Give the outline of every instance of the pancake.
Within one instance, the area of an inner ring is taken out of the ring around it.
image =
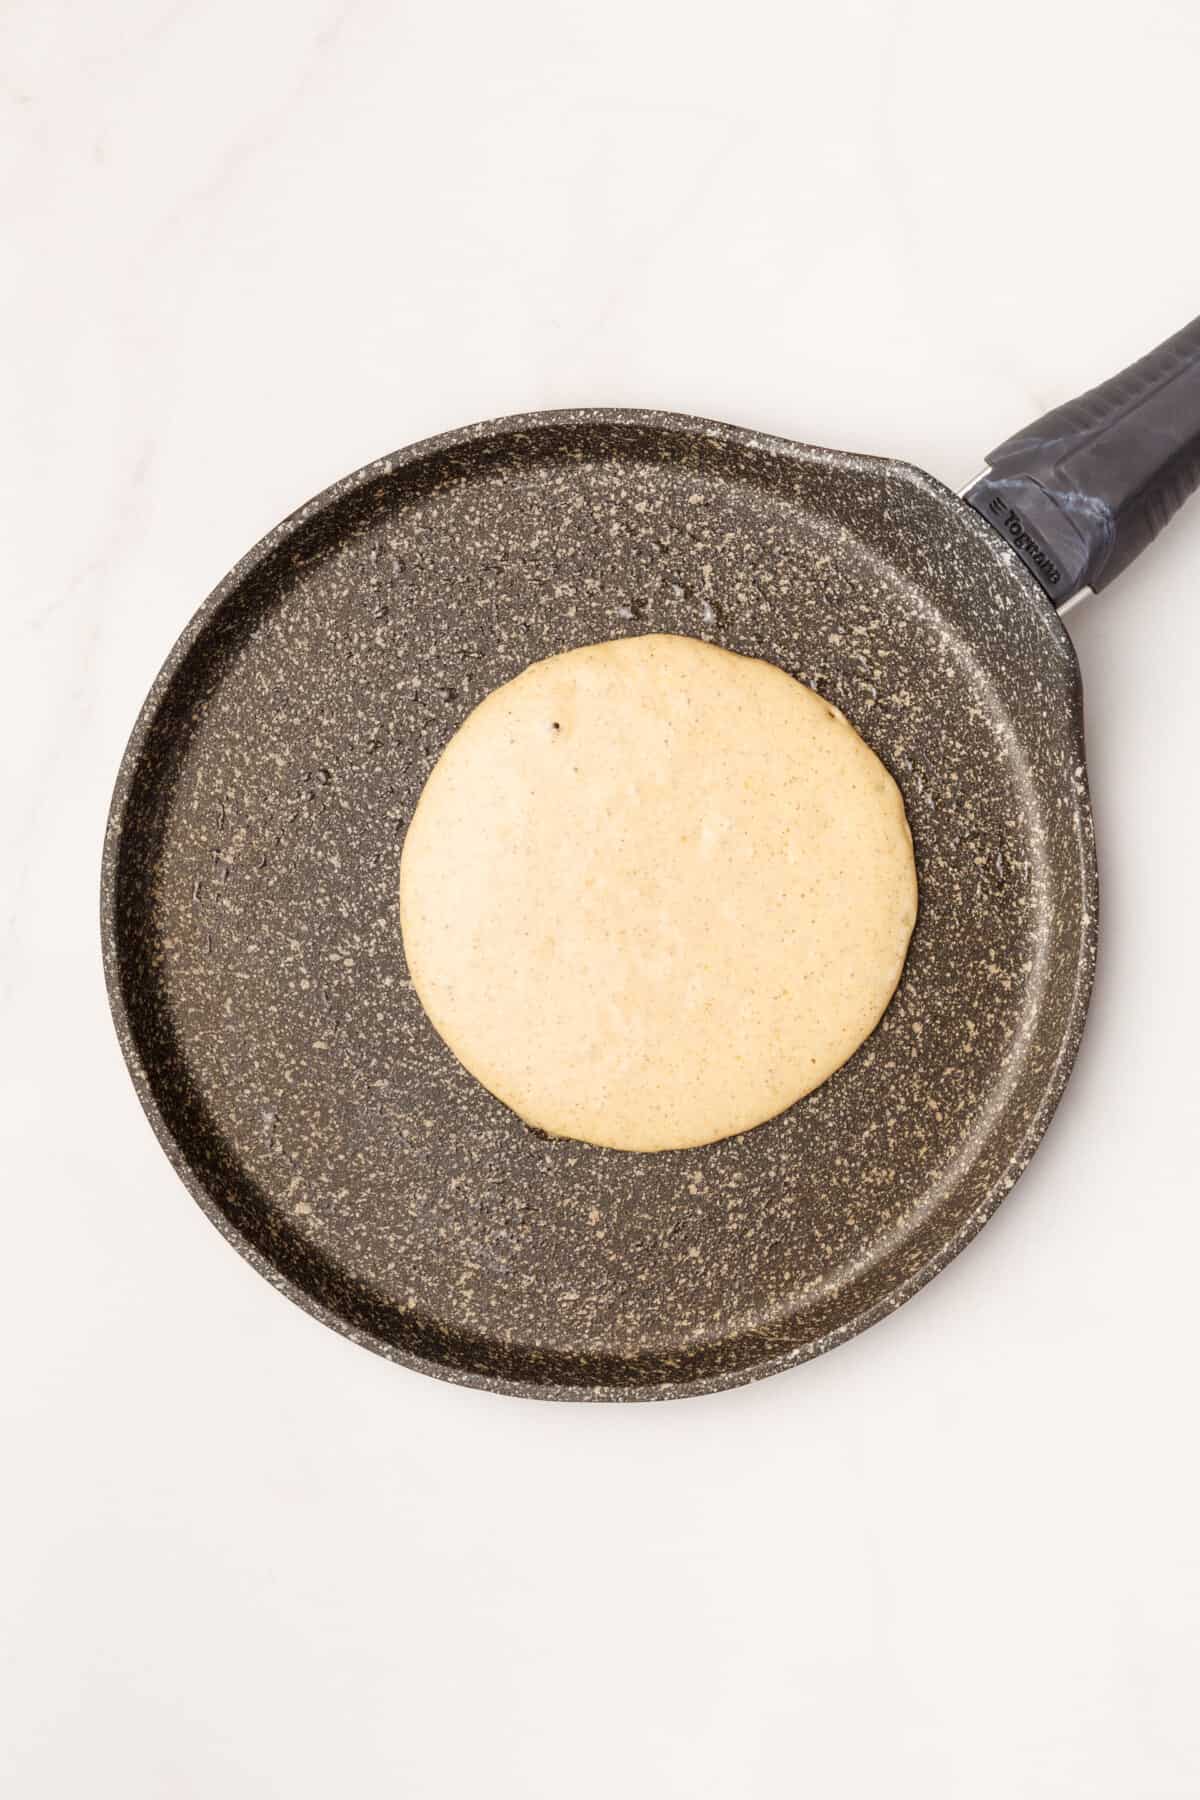
[[[683,636],[651,635],[592,645],[538,662],[482,700],[447,744],[426,783],[405,839],[400,872],[400,918],[410,977],[431,1022],[464,1068],[529,1124],[549,1133],[623,1150],[656,1151],[702,1145],[753,1128],[793,1105],[837,1070],[873,1031],[897,986],[917,913],[917,878],[902,797],[890,774],[837,708],[774,665]]]

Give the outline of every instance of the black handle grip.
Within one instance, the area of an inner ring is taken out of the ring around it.
[[[988,469],[964,497],[1006,537],[1057,605],[1082,588],[1102,589],[1152,541],[1200,482],[1200,322],[1199,318],[1116,376],[1037,420],[987,454]]]

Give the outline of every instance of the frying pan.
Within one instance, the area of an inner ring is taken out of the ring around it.
[[[1097,879],[1077,661],[1055,607],[1114,578],[1200,480],[1200,319],[1120,376],[1005,441],[962,498],[907,463],[809,447],[704,420],[649,411],[558,411],[500,419],[437,437],[366,466],[291,515],[237,565],[179,638],[140,713],[117,777],[104,850],[101,929],[112,1014],[139,1097],[170,1160],[213,1223],[275,1286],[347,1336],[413,1368],[476,1387],[540,1397],[633,1401],[721,1389],[786,1368],[839,1343],[905,1301],[972,1239],[1031,1158],[1065,1085],[1084,1025],[1096,947]],[[407,977],[396,900],[400,844],[425,778],[448,738],[483,695],[536,659],[588,642],[651,631],[686,632],[777,663],[835,702],[892,770],[904,793],[919,867],[921,910],[902,982],[878,1030],[826,1085],[767,1125],[702,1149],[643,1156],[536,1134],[466,1074],[427,1022]]]

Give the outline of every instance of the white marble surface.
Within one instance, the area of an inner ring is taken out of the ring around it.
[[[0,1790],[21,1800],[495,1795],[501,1800],[910,1794],[929,1800],[1192,1800],[1200,1790],[1196,1401],[1200,1188],[1197,1178],[1199,502],[1113,591],[1071,618],[1085,674],[1104,890],[1102,962],[1091,1024],[1070,1093],[1035,1164],[980,1240],[909,1308],[829,1358],[756,1388],[662,1408],[557,1409],[453,1390],[372,1359],[278,1298],[223,1243],[177,1184],[139,1112],[106,1015],[95,921],[101,823],[127,728],[170,642],[226,566],[295,502],[366,459],[445,426],[506,410],[577,402],[658,404],[913,459],[958,482],[1009,428],[1130,359],[1200,310],[1194,132],[1200,17],[1191,0],[1012,0],[1002,9],[858,0],[837,6],[518,0],[503,5],[10,1],[0,20],[4,539],[0,732],[7,803],[1,910],[3,1208]]]

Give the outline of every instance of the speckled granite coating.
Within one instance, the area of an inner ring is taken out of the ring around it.
[[[149,696],[120,769],[105,848],[102,907],[106,973],[121,1043],[149,1118],[189,1189],[229,1239],[278,1287],[359,1342],[424,1371],[485,1388],[561,1399],[655,1399],[731,1386],[811,1357],[871,1323],[912,1294],[976,1233],[1030,1158],[1064,1086],[1084,1022],[1095,948],[1096,876],[1076,662],[1062,625],[1000,537],[930,477],[905,465],[807,448],[703,421],[651,413],[576,412],[495,421],[416,446],[343,480],[271,533],[227,578],[183,635]],[[395,899],[405,824],[440,748],[480,697],[536,658],[595,640],[647,631],[687,632],[778,663],[836,702],[892,770],[904,792],[921,878],[921,911],[902,984],[878,1031],[826,1085],[766,1126],[701,1150],[638,1155],[538,1137],[464,1072],[431,1028],[407,980]]]

